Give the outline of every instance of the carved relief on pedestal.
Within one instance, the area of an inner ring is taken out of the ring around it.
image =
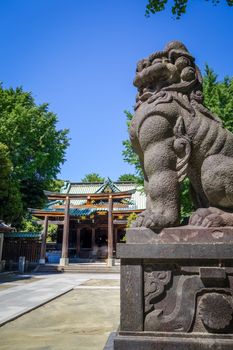
[[[171,294],[167,296],[167,293],[161,294],[166,290],[166,286],[160,282],[160,293],[158,294],[152,292],[152,287],[150,294],[145,295],[145,316],[144,329],[148,331],[187,332],[190,330],[195,315],[196,303],[196,292],[203,288],[203,283],[198,275],[190,276],[180,275],[175,278],[179,280],[176,285],[171,284]],[[146,285],[153,285],[152,279],[153,277],[153,273],[152,271],[148,282],[148,276],[145,272],[145,292],[149,290]],[[164,298],[165,303],[162,306],[166,305],[166,309],[158,304],[156,298],[159,295]],[[156,286],[158,282],[158,277],[155,282]],[[156,270],[156,277],[158,274]]]
[[[231,327],[233,312],[233,299],[231,293],[228,288],[218,288],[223,287],[223,283],[227,284],[227,277],[223,268],[212,267],[201,267],[196,274],[189,274],[176,271],[170,270],[162,270],[161,266],[154,264],[144,266],[144,286],[145,312],[144,329],[147,331],[184,332],[211,332],[232,333],[232,327]],[[214,283],[217,288],[213,287],[213,281]]]
[[[145,266],[144,275],[144,284],[145,306],[145,311],[146,313],[150,311],[153,307],[153,304],[151,303],[152,299],[154,299],[163,293],[166,285],[170,282],[172,274],[171,271],[160,270],[156,270],[156,266],[152,264],[151,265],[147,265]]]
[[[230,324],[232,320],[233,308],[233,301],[231,296],[221,294],[219,293],[213,292],[211,293],[207,293],[202,296],[199,303],[199,315],[205,327],[210,331],[224,331]]]

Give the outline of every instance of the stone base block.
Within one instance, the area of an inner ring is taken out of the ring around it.
[[[192,338],[186,339],[182,337],[178,338],[175,338],[167,336],[155,338],[148,338],[144,336],[140,338],[129,337],[125,338],[120,336],[114,340],[114,350],[161,350],[232,350],[233,346],[233,341],[231,340],[207,339],[198,338],[198,334],[196,338]]]
[[[108,258],[107,261],[107,266],[110,267],[114,266],[115,264],[115,259],[113,258]]]
[[[194,332],[190,337],[186,334],[168,334],[148,335],[143,334],[137,335],[119,335],[114,332],[111,333],[105,346],[103,350],[233,350],[233,338],[229,337],[219,336],[212,335],[214,336],[203,337],[198,333],[194,334]]]
[[[114,332],[110,333],[110,334],[106,344],[105,345],[104,349],[102,350],[113,350],[114,348],[114,340],[116,336],[116,332]]]
[[[60,258],[60,264],[59,262],[60,266],[65,266],[69,265],[69,258]]]
[[[158,234],[146,228],[128,229],[127,234],[127,244],[117,244],[117,255],[121,260],[121,306],[120,325],[118,333],[109,339],[107,350],[233,350],[233,228],[199,228],[189,226],[165,229]]]
[[[45,259],[39,259],[39,263],[40,265],[44,265],[45,263]]]

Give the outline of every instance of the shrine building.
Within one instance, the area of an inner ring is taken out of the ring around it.
[[[60,249],[60,266],[68,265],[69,261],[76,262],[85,259],[107,259],[108,266],[111,266],[116,256],[116,243],[124,240],[128,216],[133,213],[137,214],[143,211],[146,206],[146,196],[141,187],[132,182],[114,182],[108,178],[105,182],[97,183],[82,183],[66,182],[59,193],[45,191],[48,201],[48,205],[43,209],[29,209],[33,216],[43,219],[44,228],[43,232],[40,259],[41,264],[45,264],[46,252],[46,241],[49,222],[58,225],[56,244],[59,252]]]

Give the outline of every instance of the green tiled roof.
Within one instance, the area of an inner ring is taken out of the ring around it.
[[[120,191],[117,187],[112,181],[110,178],[106,178],[108,179],[104,181],[104,182],[99,188],[96,192],[97,193],[104,193],[109,189],[113,192],[120,192]]]
[[[41,237],[41,233],[39,232],[6,232],[8,233],[4,233],[4,237],[7,238],[39,238]]]
[[[106,206],[106,208],[100,208],[96,207],[98,208],[70,208],[69,213],[72,216],[88,216],[92,214],[93,213],[101,211],[106,211],[108,210]],[[43,211],[54,212],[54,213],[59,212],[63,213],[64,212],[64,208],[54,208],[47,206],[47,207],[43,209]],[[33,216],[33,209],[31,209],[31,212]],[[36,209],[35,210],[36,212]]]
[[[107,178],[107,180],[103,182],[97,183],[88,183],[78,182],[80,183],[66,182],[61,191],[61,193],[78,194],[86,194],[103,193],[109,189],[113,192],[123,192],[136,189],[135,193],[133,193],[131,199],[124,199],[123,202],[128,203],[128,207],[117,207],[117,203],[120,200],[114,200],[115,205],[113,209],[115,211],[140,210],[144,210],[146,207],[146,197],[141,187],[132,182],[113,182],[111,179]],[[79,208],[72,208],[72,206],[85,205],[86,200],[76,199],[72,199],[71,202],[70,215],[75,216],[89,215],[97,211],[108,211],[108,205],[106,201],[101,204],[105,205],[106,202],[106,208],[89,208],[85,209]],[[64,204],[61,200],[49,202],[45,209],[45,210],[52,211],[50,210],[63,212],[65,208],[54,208],[54,205]]]

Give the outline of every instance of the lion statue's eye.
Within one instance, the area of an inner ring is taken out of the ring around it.
[[[181,78],[183,81],[187,81],[188,82],[193,81],[196,77],[195,70],[191,67],[186,67],[182,70],[181,74]]]
[[[175,62],[175,67],[176,65],[177,69],[181,71],[186,67],[191,65],[191,63],[188,58],[184,57],[179,57]]]

